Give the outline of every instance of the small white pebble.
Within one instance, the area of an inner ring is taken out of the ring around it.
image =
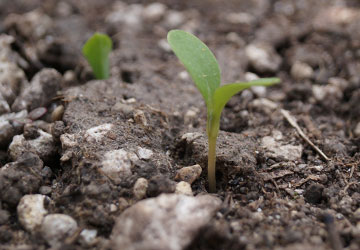
[[[80,236],[80,242],[86,245],[92,245],[95,241],[97,234],[97,230],[93,229],[85,229],[81,231]]]
[[[193,196],[191,185],[188,182],[182,181],[176,184],[175,193],[178,194],[183,194],[189,196]]]
[[[87,142],[92,143],[97,143],[103,140],[107,133],[114,129],[114,125],[112,124],[107,123],[89,129],[86,131],[84,136]]]
[[[48,244],[54,247],[59,247],[67,237],[72,235],[77,229],[78,228],[77,223],[73,218],[67,215],[63,214],[50,214],[45,217],[42,224],[41,229],[42,235]]]
[[[138,147],[137,150],[137,155],[139,158],[140,159],[144,160],[148,160],[152,157],[153,153],[153,151],[152,150],[140,147]]]
[[[47,197],[44,195],[39,194],[35,194],[33,195],[26,195],[22,197],[17,207],[17,210],[18,218],[21,224],[27,231],[32,232],[36,229],[36,227],[40,226],[42,222],[44,217],[47,213],[47,211],[44,206],[44,202]]]
[[[148,186],[148,182],[147,179],[143,178],[139,178],[134,185],[133,190],[134,195],[136,198],[137,199],[143,199],[146,195],[147,190]]]

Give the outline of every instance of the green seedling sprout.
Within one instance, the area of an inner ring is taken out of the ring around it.
[[[109,79],[109,57],[108,59],[109,54],[112,49],[112,41],[110,37],[105,34],[96,33],[91,37],[89,38],[82,48],[82,52],[84,56],[87,60],[91,67],[96,78],[97,79]]]
[[[216,192],[216,179],[215,175],[216,155],[216,142],[219,131],[221,113],[227,102],[237,93],[247,88],[254,86],[269,86],[280,82],[279,78],[264,78],[248,82],[241,82],[228,84],[220,86],[221,77],[219,65],[215,57],[208,47],[200,40],[196,36],[181,30],[173,30],[168,33],[167,38],[171,48],[179,59],[183,64],[203,97],[207,107],[207,132],[209,149],[208,152],[208,170],[209,192]]]

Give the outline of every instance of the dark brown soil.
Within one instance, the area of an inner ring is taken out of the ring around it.
[[[48,209],[49,213],[64,213],[75,219],[80,228],[97,229],[97,241],[90,246],[82,244],[74,234],[67,239],[61,249],[111,249],[110,235],[117,217],[127,208],[138,202],[133,193],[133,186],[139,177],[145,178],[150,182],[144,199],[175,191],[177,171],[182,167],[200,164],[203,170],[201,176],[191,185],[194,195],[207,192],[207,163],[206,108],[196,88],[177,59],[164,43],[168,30],[172,28],[188,29],[204,41],[218,58],[224,83],[246,80],[251,72],[261,77],[278,76],[282,84],[266,89],[247,90],[235,96],[224,109],[217,149],[217,196],[223,200],[223,205],[208,224],[197,233],[187,250],[208,249],[360,249],[360,134],[358,105],[360,101],[360,2],[348,0],[332,1],[319,0],[187,1],[161,0],[167,7],[163,15],[130,24],[118,17],[118,22],[110,18],[116,9],[116,1],[74,0],[54,1],[56,0],[0,1],[0,31],[17,38],[11,47],[28,63],[19,66],[24,70],[28,82],[42,68],[54,68],[64,76],[61,89],[48,107],[48,111],[35,126],[51,132],[56,142],[57,154],[50,159],[39,157],[32,152],[24,153],[14,164],[5,146],[0,152],[0,167],[12,163],[13,171],[0,177],[0,249],[46,249],[50,247],[39,233],[30,233],[24,229],[18,220],[16,207],[22,195],[39,193],[42,186],[52,187],[47,194],[51,199]],[[94,80],[90,70],[80,53],[82,45],[95,30],[109,34],[114,42],[114,50],[111,55],[111,78],[107,80]],[[130,177],[117,179],[103,173],[101,169],[103,157],[109,151],[121,149],[135,153],[138,147],[149,149],[154,153],[150,159],[133,161]],[[246,53],[247,45],[265,43],[275,55],[269,61],[274,64],[276,55],[282,61],[275,70],[269,68],[261,69],[254,64]],[[48,16],[54,25],[39,37],[34,33],[26,34],[26,22],[22,20],[26,13],[35,9]],[[288,110],[303,131],[331,160],[325,160],[302,138],[281,113],[281,109]],[[87,130],[103,124],[113,124],[112,129],[99,140],[88,139]],[[75,146],[67,148],[60,144],[60,136],[66,133],[74,135]],[[168,12],[177,10],[185,19],[173,26],[166,17]],[[53,109],[64,104],[65,110],[61,120],[53,123],[50,116]],[[30,138],[39,136],[27,126],[24,130],[16,132]],[[146,7],[153,1],[122,1],[127,5],[136,3]],[[29,163],[42,166],[29,173]],[[313,71],[304,77],[304,65]],[[182,137],[188,133],[195,138],[188,140]]]

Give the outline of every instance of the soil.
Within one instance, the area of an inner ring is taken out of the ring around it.
[[[217,149],[217,195],[222,201],[221,209],[193,235],[191,243],[184,248],[173,248],[190,250],[205,249],[360,249],[360,124],[358,104],[360,100],[360,1],[344,0],[323,0],[185,1],[161,0],[162,7],[152,12],[148,7],[153,1],[71,0],[62,1],[14,0],[0,2],[0,33],[12,36],[11,53],[18,55],[10,60],[24,73],[24,84],[32,84],[40,71],[45,76],[44,68],[56,69],[62,76],[52,75],[51,81],[61,78],[60,87],[52,92],[47,87],[45,96],[30,98],[31,105],[12,105],[26,87],[15,93],[12,100],[4,98],[11,107],[1,115],[3,120],[8,113],[27,109],[29,115],[21,121],[11,119],[12,131],[9,139],[1,130],[0,171],[0,249],[48,249],[51,244],[40,231],[27,229],[19,220],[19,202],[25,194],[43,194],[49,198],[46,208],[49,214],[65,214],[74,218],[80,228],[52,249],[113,249],[111,237],[116,218],[141,200],[156,197],[163,193],[174,193],[179,181],[177,174],[181,168],[200,164],[202,172],[191,185],[193,196],[207,193],[207,170],[206,108],[199,93],[182,66],[166,44],[166,34],[171,28],[184,29],[195,34],[209,46],[219,60],[223,83],[248,80],[254,77],[279,76],[281,84],[268,88],[246,90],[232,98],[223,111]],[[85,40],[96,31],[110,34],[115,47],[111,55],[111,78],[106,80],[94,80],[89,67],[80,52]],[[111,151],[128,153],[131,170],[120,176],[106,173],[104,158]],[[305,134],[330,160],[325,159],[299,135],[282,114],[281,109],[289,111]],[[52,135],[51,145],[39,150],[33,141],[42,136],[39,129]],[[80,239],[80,230],[96,229],[96,239],[90,243]],[[146,178],[148,186],[140,198],[133,189],[139,178]],[[24,139],[13,147],[8,145],[21,135]],[[151,150],[151,156],[142,156],[143,149]],[[88,129],[99,127],[93,134]]]

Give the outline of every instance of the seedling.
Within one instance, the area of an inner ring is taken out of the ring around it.
[[[108,56],[112,48],[112,41],[110,37],[105,34],[95,33],[92,37],[87,40],[82,49],[82,53],[89,63],[92,69],[96,79],[105,79],[109,78],[109,60]]]
[[[181,30],[173,30],[168,33],[167,39],[170,45],[175,54],[184,65],[204,99],[207,107],[207,131],[209,148],[208,153],[208,170],[209,192],[216,192],[216,179],[215,175],[216,155],[216,142],[219,130],[221,113],[227,102],[237,93],[247,88],[254,86],[269,86],[280,82],[279,78],[264,78],[248,82],[241,82],[228,84],[220,86],[221,77],[219,65],[215,57],[208,47],[200,40],[196,36]]]

